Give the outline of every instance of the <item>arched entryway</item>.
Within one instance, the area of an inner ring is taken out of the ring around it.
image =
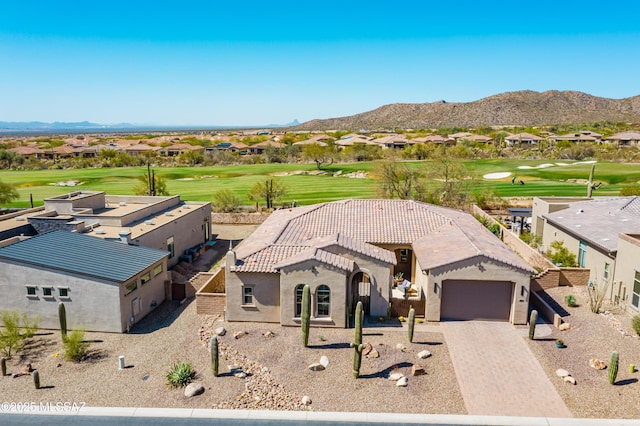
[[[363,271],[358,271],[352,276],[350,288],[351,312],[355,312],[355,308],[359,300],[363,303],[364,312],[367,316],[370,311],[371,283],[370,275]]]

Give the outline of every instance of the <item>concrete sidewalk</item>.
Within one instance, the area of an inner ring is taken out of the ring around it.
[[[573,417],[528,346],[522,335],[512,324],[504,322],[463,321],[465,322],[444,322],[440,324],[451,356],[459,386],[469,415],[511,416],[554,417],[558,418]]]

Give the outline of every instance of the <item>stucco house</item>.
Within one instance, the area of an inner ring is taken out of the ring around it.
[[[311,286],[312,300],[312,326],[348,327],[350,314],[358,301],[363,301],[366,314],[386,317],[388,307],[394,297],[404,298],[393,286],[393,276],[401,272],[417,295],[410,301],[423,311],[428,321],[478,319],[509,321],[515,324],[524,324],[527,320],[530,275],[535,271],[469,214],[460,211],[408,200],[346,200],[275,211],[248,239],[227,254],[225,269],[226,291],[226,320],[268,322],[292,326],[300,324],[301,294],[304,284]]]
[[[57,230],[30,237],[15,237],[0,247],[0,287],[3,291],[3,296],[0,300],[0,311],[14,310],[39,317],[39,327],[47,329],[59,329],[57,302],[65,302],[69,328],[80,328],[91,331],[124,332],[164,301],[167,276],[167,251],[130,245],[122,242],[109,241],[63,230]]]
[[[543,138],[529,133],[520,133],[516,134],[512,134],[504,138],[507,146],[524,145],[536,145],[543,140]]]
[[[607,297],[620,303],[625,307],[636,313],[640,307],[640,244],[637,237],[640,232],[640,197],[629,197],[599,197],[594,199],[541,197],[533,199],[532,220],[532,232],[542,237],[543,249],[548,249],[552,241],[562,241],[569,251],[576,254],[579,266],[590,269],[589,280],[593,283],[608,286]]]

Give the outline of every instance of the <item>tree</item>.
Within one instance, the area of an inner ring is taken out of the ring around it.
[[[274,179],[269,179],[264,182],[257,182],[252,188],[249,194],[249,199],[256,202],[256,209],[258,209],[260,200],[264,199],[267,209],[273,209],[273,203],[281,199],[287,192],[286,186],[281,181]]]
[[[620,196],[639,196],[640,194],[640,185],[630,185],[621,189],[619,193]]]
[[[578,266],[575,254],[570,252],[564,245],[563,241],[553,241],[550,245],[551,248],[546,252],[547,257],[551,260],[554,264],[559,265],[566,267],[574,267]]]
[[[304,160],[315,162],[317,169],[320,171],[323,165],[329,166],[335,161],[336,153],[330,146],[323,146],[314,142],[313,144],[303,145],[302,150],[302,155]]]
[[[222,212],[226,213],[236,211],[240,203],[240,198],[234,193],[228,189],[223,189],[218,191],[213,194],[213,202],[215,211]]]
[[[433,182],[430,192],[425,192],[422,201],[426,201],[436,204],[454,208],[461,208],[466,207],[474,180],[469,178],[469,173],[464,165],[459,161],[455,160],[445,154],[441,154],[428,164],[426,174]]]
[[[24,346],[25,340],[32,337],[38,328],[38,320],[30,318],[25,314],[20,315],[17,311],[4,311],[1,315],[2,325],[3,329],[0,333],[0,349],[6,357],[11,357],[13,352],[21,350]]]
[[[19,194],[15,188],[11,185],[0,181],[0,204],[6,204],[11,202],[19,198]]]
[[[133,189],[134,194],[139,195],[162,196],[168,196],[169,194],[166,185],[166,181],[163,177],[156,175],[154,169],[153,171],[148,164],[147,174],[138,177],[138,184]]]
[[[378,187],[378,191],[383,198],[415,199],[422,188],[422,175],[419,171],[405,163],[397,161],[394,156],[389,159],[377,162],[374,166],[374,174],[377,178],[379,183]]]

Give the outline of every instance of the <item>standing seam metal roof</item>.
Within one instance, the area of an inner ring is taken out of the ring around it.
[[[0,248],[0,259],[15,261],[94,277],[117,282],[124,282],[167,256],[168,252],[147,247],[128,245],[120,242],[110,241],[62,230],[56,230],[51,232],[40,234],[31,238]]]

